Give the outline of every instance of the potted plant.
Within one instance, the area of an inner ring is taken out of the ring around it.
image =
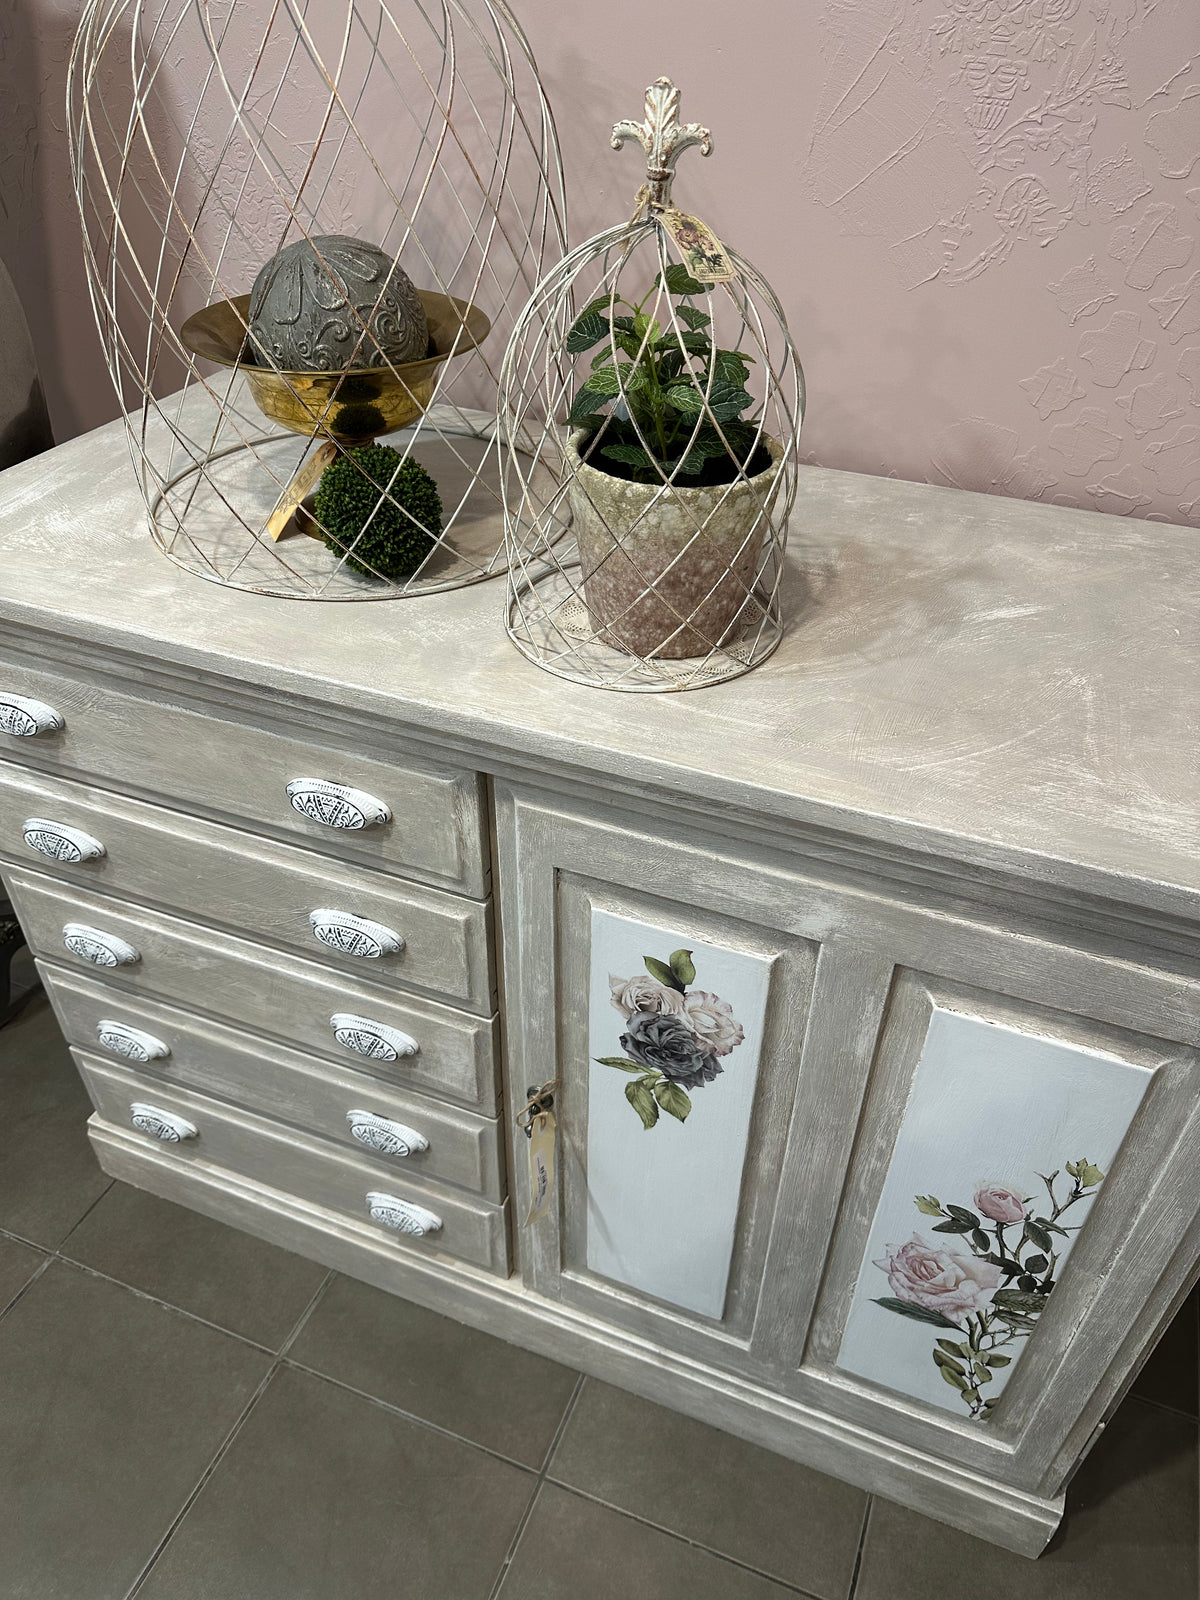
[[[679,263],[659,274],[642,302],[630,303],[613,291],[587,306],[570,328],[565,349],[575,356],[596,348],[590,375],[572,402],[568,445],[569,499],[581,559],[584,597],[591,622],[602,642],[642,658],[698,657],[734,640],[747,619],[783,455],[783,447],[745,415],[756,403],[746,387],[753,358],[740,350],[715,347],[710,315],[690,301],[708,290]],[[669,311],[664,324],[645,309],[650,301],[661,304],[665,294]]]

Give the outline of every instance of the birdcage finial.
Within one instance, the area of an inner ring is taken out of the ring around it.
[[[646,152],[649,201],[654,208],[666,208],[670,203],[676,162],[684,150],[697,145],[705,157],[712,155],[713,143],[710,130],[698,124],[680,124],[679,117],[681,91],[666,77],[661,77],[647,89],[645,102],[646,118],[643,124],[624,119],[613,126],[612,147],[619,151],[629,139],[636,139]]]

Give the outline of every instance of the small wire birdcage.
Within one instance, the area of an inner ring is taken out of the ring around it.
[[[565,247],[563,173],[554,122],[527,39],[504,0],[86,0],[71,58],[68,98],[72,159],[91,296],[157,545],[179,565],[212,581],[290,598],[387,599],[469,584],[503,572],[502,447],[496,433],[498,359],[518,305]],[[266,265],[288,246],[308,255],[287,283],[318,333],[287,360],[255,334],[249,292]],[[390,340],[407,276],[416,290],[419,346],[400,356]],[[346,460],[355,461],[347,517],[332,519],[315,493]],[[433,476],[437,509],[405,490],[412,461]]]
[[[797,488],[797,442],[804,409],[804,379],[780,303],[757,269],[671,201],[675,162],[690,145],[712,153],[708,129],[678,122],[679,93],[665,77],[647,90],[645,123],[618,122],[612,144],[636,138],[648,154],[647,176],[632,220],[591,238],[550,271],[516,321],[501,376],[501,427],[506,442],[505,497],[509,561],[508,635],[527,658],[566,679],[612,689],[648,692],[702,687],[738,676],[767,659],[782,637],[780,589],[788,520]]]

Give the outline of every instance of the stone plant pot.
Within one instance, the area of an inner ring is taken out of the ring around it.
[[[610,475],[582,461],[578,452],[589,436],[581,430],[572,435],[566,450],[571,471],[569,501],[581,559],[584,602],[600,641],[633,656],[672,659],[705,656],[715,645],[728,644],[740,629],[739,615],[755,578],[784,450],[772,436],[762,436],[772,464],[748,481],[698,489],[639,484]]]

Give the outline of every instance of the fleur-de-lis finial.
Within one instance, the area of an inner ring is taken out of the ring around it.
[[[651,205],[662,209],[669,205],[676,162],[684,150],[697,145],[705,157],[712,154],[713,144],[710,130],[697,124],[681,124],[679,120],[681,93],[668,78],[662,77],[647,89],[645,102],[646,118],[643,124],[624,119],[613,127],[612,147],[620,151],[627,140],[636,139],[647,154],[647,180]]]

